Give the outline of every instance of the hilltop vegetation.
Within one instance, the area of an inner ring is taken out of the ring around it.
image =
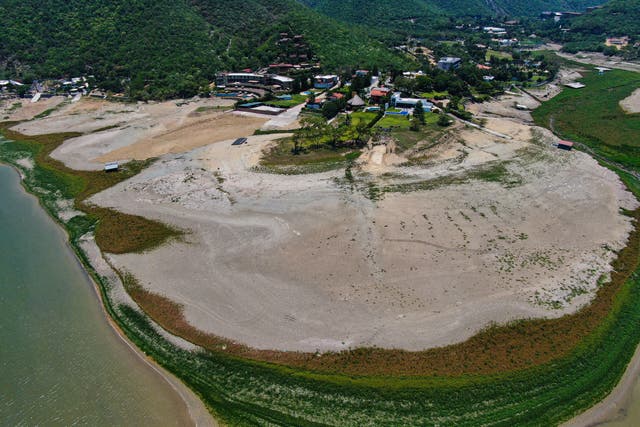
[[[128,88],[132,96],[143,99],[191,96],[213,79],[216,71],[264,65],[277,57],[276,37],[281,30],[304,35],[314,54],[326,68],[383,65],[405,62],[359,28],[349,28],[315,12],[292,0],[250,0],[240,3],[227,0],[156,1],[144,0],[100,2],[96,0],[53,0],[33,1],[4,0],[0,7],[0,76],[20,78],[28,82],[36,78],[94,74],[100,86],[108,90],[118,91]]]
[[[410,30],[432,28],[449,21],[448,17],[469,16],[534,16],[545,10],[569,10],[573,11],[582,10],[587,7],[603,3],[598,0],[498,0],[494,1],[472,0],[458,0],[454,1],[440,0],[413,0],[398,2],[390,2],[383,0],[298,0],[301,2],[327,15],[345,22],[364,24],[377,28],[387,28],[403,32]]]
[[[588,34],[614,36],[640,36],[640,1],[636,0],[612,0],[609,2],[605,3],[601,9],[595,10],[576,19],[571,26],[572,32],[584,35]]]
[[[577,18],[570,22],[570,32],[559,36],[565,43],[564,50],[571,52],[576,52],[580,50],[605,51],[608,55],[618,52],[613,48],[604,48],[604,42],[606,37],[630,36],[631,40],[630,46],[622,51],[622,55],[629,59],[634,59],[640,57],[640,49],[633,47],[634,42],[640,41],[640,0],[611,0],[601,8]]]

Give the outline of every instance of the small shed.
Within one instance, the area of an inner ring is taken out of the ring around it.
[[[348,106],[353,109],[358,109],[363,107],[366,105],[362,98],[360,97],[356,94],[348,101],[347,102]]]
[[[569,151],[573,149],[574,143],[570,141],[562,140],[558,143],[557,147],[560,149],[566,150]]]
[[[119,166],[118,162],[108,162],[110,163],[105,163],[104,167],[104,171],[107,172],[116,172],[119,170]]]

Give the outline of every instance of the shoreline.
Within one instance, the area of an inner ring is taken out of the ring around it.
[[[106,310],[104,299],[97,283],[73,248],[69,240],[70,236],[67,229],[61,225],[59,220],[43,207],[41,200],[24,186],[24,174],[12,164],[0,162],[0,166],[5,166],[15,171],[18,176],[20,190],[29,197],[35,198],[39,206],[55,224],[63,236],[64,244],[70,251],[86,277],[92,284],[91,288],[99,303],[100,309],[104,316],[103,318],[116,336],[140,361],[150,368],[163,379],[184,403],[190,420],[195,427],[214,427],[219,425],[205,406],[201,399],[176,377],[147,356],[132,342],[128,338]]]
[[[619,412],[626,411],[633,403],[631,400],[633,391],[635,386],[640,380],[640,346],[639,344],[623,375],[613,390],[601,401],[587,410],[561,425],[563,427],[579,427],[583,426],[588,427],[604,426],[612,422],[624,421],[628,415]]]

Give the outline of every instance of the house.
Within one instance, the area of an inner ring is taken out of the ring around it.
[[[336,75],[319,75],[314,77],[314,87],[317,89],[328,89],[336,85],[339,81],[339,77]]]
[[[629,42],[629,38],[628,36],[625,36],[621,37],[610,37],[606,38],[605,43],[606,46],[612,46],[616,48],[618,50],[622,49],[627,46],[628,46]]]
[[[413,79],[417,78],[417,77],[425,75],[423,71],[420,70],[416,72],[409,71],[405,72],[403,72],[403,77]]]
[[[220,73],[216,75],[216,85],[219,87],[225,87],[229,85],[235,85],[239,86],[247,84],[252,84],[265,85],[265,75],[261,74],[251,73],[242,73]]]
[[[272,74],[265,74],[241,72],[239,73],[218,73],[216,76],[216,87],[223,88],[229,86],[245,86],[249,87],[256,86],[260,87],[267,86],[275,86],[285,90],[291,89],[294,79],[289,77]]]
[[[505,28],[489,26],[485,26],[484,28],[483,26],[483,31],[489,34],[498,35],[505,35],[507,32]]]
[[[341,93],[337,92],[328,96],[327,99],[331,101],[337,101],[345,98],[345,95]]]
[[[557,145],[558,148],[561,149],[569,151],[571,151],[574,145],[574,143],[570,141],[562,140],[560,140]]]
[[[371,90],[370,97],[370,101],[376,104],[380,104],[383,103],[391,91],[391,89],[390,88],[380,87],[376,87]]]
[[[425,99],[411,98],[403,98],[400,92],[395,92],[391,98],[391,105],[396,108],[415,108],[416,104],[421,103],[425,112],[429,112],[433,108],[433,104]]]
[[[286,73],[290,71],[294,68],[295,68],[294,64],[288,63],[275,63],[269,65],[269,71],[275,73],[279,73],[281,72]]]
[[[481,64],[477,64],[476,67],[477,69],[482,70],[490,70],[493,68],[490,66],[485,65]]]
[[[294,79],[289,77],[272,74],[267,75],[267,83],[273,86],[279,87],[281,89],[286,90],[290,90],[293,85]]]
[[[436,66],[442,70],[447,71],[454,69],[456,69],[460,66],[461,62],[461,58],[453,57],[441,57]]]
[[[518,44],[518,40],[517,38],[505,39],[507,38],[498,40],[500,46],[505,47],[512,47]]]
[[[369,74],[369,70],[356,70],[355,73],[355,77],[365,77]]]

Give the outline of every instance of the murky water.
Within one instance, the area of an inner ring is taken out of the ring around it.
[[[617,420],[600,424],[600,426],[607,427],[636,427],[640,426],[640,377],[636,376],[632,392],[628,401],[624,403],[620,412],[622,413]]]
[[[0,425],[24,425],[159,426],[188,425],[190,421],[185,404],[165,380],[128,348],[107,323],[91,283],[66,245],[64,233],[38,205],[37,201],[20,188],[17,172],[0,164]]]

